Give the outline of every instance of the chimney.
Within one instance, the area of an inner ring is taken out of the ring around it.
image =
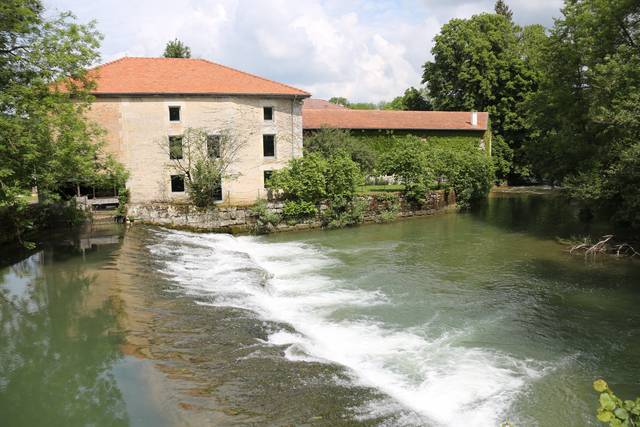
[[[478,123],[478,115],[477,111],[471,111],[471,124],[473,127],[477,127]]]

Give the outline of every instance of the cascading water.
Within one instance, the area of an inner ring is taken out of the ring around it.
[[[388,408],[381,408],[377,405],[362,409],[358,416],[366,418],[367,412],[404,411],[411,415],[403,418],[409,424],[460,426],[495,426],[504,420],[512,402],[533,381],[545,373],[545,365],[532,360],[520,359],[496,350],[459,345],[462,338],[478,325],[469,325],[465,328],[437,328],[438,318],[409,327],[371,315],[369,310],[377,307],[400,316],[405,309],[401,299],[384,288],[364,289],[345,279],[332,277],[329,273],[343,263],[329,249],[304,243],[271,243],[256,237],[234,237],[230,235],[159,231],[160,242],[150,248],[163,262],[163,272],[188,293],[196,297],[199,304],[249,309],[262,319],[291,325],[295,332],[283,329],[270,335],[267,343],[285,348],[283,356],[293,361],[309,361],[338,364],[346,368],[355,382],[378,390],[390,397]]]

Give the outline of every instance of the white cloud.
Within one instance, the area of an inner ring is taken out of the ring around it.
[[[231,0],[135,0],[88,1],[76,0],[44,0],[49,8],[74,11],[81,21],[97,19],[99,30],[105,34],[102,50],[103,61],[125,56],[157,56],[161,54],[167,41],[177,37],[190,46],[193,54],[308,90],[317,97],[345,96],[354,101],[372,101],[389,100],[403,92],[406,87],[420,84],[422,64],[429,58],[433,38],[442,24],[454,17],[464,17],[493,9],[493,0],[448,0],[390,0],[373,2],[365,0],[275,0],[267,1]],[[510,0],[516,20],[537,17],[549,26],[562,0]]]

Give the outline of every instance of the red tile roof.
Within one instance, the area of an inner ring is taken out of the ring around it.
[[[347,109],[342,105],[338,105],[322,99],[312,98],[306,98],[303,103],[303,108],[306,109]]]
[[[309,93],[293,87],[202,59],[125,57],[96,67],[89,72],[95,76],[97,85],[93,93],[97,95],[154,94],[204,94],[227,95],[265,95],[309,97]]]
[[[488,123],[488,112],[478,112],[478,126],[471,126],[471,112],[421,111],[364,110],[338,109],[315,109],[303,108],[303,128],[308,130],[324,127],[347,129],[378,129],[401,130],[463,130],[470,131],[474,130],[483,131],[487,129]]]

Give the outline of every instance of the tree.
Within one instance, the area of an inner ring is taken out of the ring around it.
[[[191,51],[189,47],[184,44],[177,38],[172,41],[169,41],[166,45],[163,55],[166,58],[191,58]]]
[[[511,10],[504,0],[497,0],[494,9],[496,14],[501,15],[505,17],[510,21],[512,21],[513,15],[512,11]]]
[[[170,160],[170,169],[184,176],[188,196],[193,204],[199,207],[206,207],[212,205],[215,200],[215,194],[220,191],[223,179],[228,180],[236,179],[239,174],[232,172],[232,166],[237,159],[240,151],[246,144],[247,137],[239,135],[228,127],[214,134],[203,128],[187,128],[179,138],[161,142],[162,146],[167,153]]]
[[[640,230],[640,188],[637,183],[638,156],[640,152],[640,31],[640,3],[633,0],[608,1],[602,0],[567,0],[563,9],[563,17],[556,21],[540,62],[543,66],[540,89],[531,99],[528,106],[538,136],[525,147],[535,167],[549,181],[566,185],[573,196],[583,201],[587,207],[605,212],[624,225]]]
[[[405,138],[398,139],[393,149],[382,156],[380,163],[380,169],[383,174],[396,177],[404,186],[405,195],[409,201],[419,204],[424,203],[426,191],[435,180],[433,168],[430,164],[427,155],[428,147],[425,141],[417,137],[410,136]]]
[[[7,0],[0,7],[0,210],[7,212],[14,224],[13,231],[19,240],[21,232],[30,226],[29,218],[23,216],[32,187],[36,187],[41,200],[55,200],[61,187],[70,183],[89,183],[94,180],[103,156],[100,143],[101,129],[83,118],[91,102],[92,75],[86,69],[98,59],[98,49],[101,36],[95,29],[95,24],[79,25],[71,13],[63,13],[53,18],[46,18],[41,2],[36,0]]]
[[[337,105],[341,105],[348,108],[349,106],[349,101],[344,97],[331,97],[329,100],[329,102]]]
[[[432,109],[431,103],[427,97],[425,89],[419,90],[411,86],[410,88],[406,89],[403,95],[395,98],[384,106],[384,109],[391,110],[421,111],[428,111]]]
[[[492,131],[503,137],[514,153],[515,171],[523,173],[529,163],[520,148],[531,138],[533,130],[524,107],[525,101],[537,90],[539,75],[535,67],[537,57],[529,40],[534,38],[538,43],[541,35],[538,31],[519,28],[504,16],[496,14],[480,14],[468,19],[453,19],[443,26],[440,34],[435,37],[435,44],[432,51],[435,60],[424,63],[423,81],[426,85],[435,109],[449,111],[472,110],[486,111],[490,112]]]

